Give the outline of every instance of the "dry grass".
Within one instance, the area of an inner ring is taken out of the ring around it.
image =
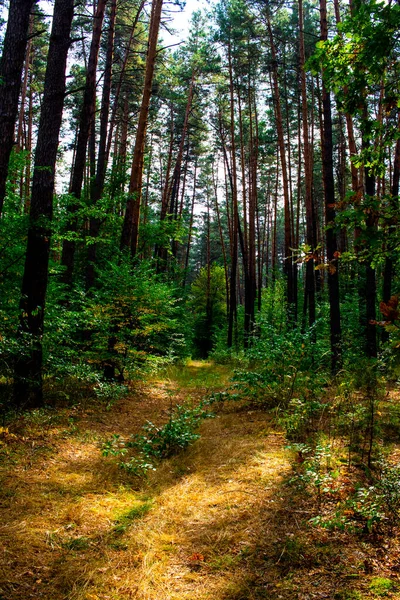
[[[185,453],[166,461],[145,482],[129,477],[118,469],[113,459],[101,457],[99,442],[114,433],[125,435],[138,431],[146,419],[158,422],[165,420],[169,407],[190,397],[196,403],[204,393],[227,386],[229,369],[205,363],[192,363],[183,369],[170,369],[163,376],[133,390],[131,395],[108,411],[92,407],[61,412],[57,417],[41,417],[36,424],[28,421],[16,423],[11,432],[3,432],[0,447],[2,461],[0,495],[0,600],[43,599],[48,600],[210,600],[303,599],[322,598],[347,600],[378,597],[372,584],[376,575],[388,577],[395,585],[384,593],[396,599],[395,586],[400,559],[394,539],[389,548],[375,548],[346,534],[334,534],[312,529],[306,525],[315,508],[310,501],[297,495],[287,481],[291,471],[282,435],[263,412],[235,406],[225,406],[214,420],[207,420],[202,427],[202,438]]]

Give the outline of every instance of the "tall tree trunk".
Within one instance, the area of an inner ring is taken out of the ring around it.
[[[255,320],[256,278],[256,225],[257,203],[257,176],[258,156],[257,121],[255,102],[253,107],[253,96],[249,81],[248,95],[249,115],[249,172],[250,176],[249,185],[248,223],[247,277],[245,293],[245,310],[244,337],[245,347],[248,347],[254,326]],[[255,122],[253,124],[253,113]]]
[[[9,160],[14,142],[14,128],[17,117],[22,74],[28,38],[28,33],[31,10],[36,0],[10,0],[7,27],[3,44],[3,51],[0,61],[0,78],[1,82],[0,93],[0,214],[2,213],[5,195]]]
[[[172,105],[171,108],[171,134],[167,170],[162,199],[162,203],[160,215],[160,222],[164,221],[169,213],[169,219],[177,219],[178,211],[178,201],[181,178],[182,164],[186,140],[188,136],[189,126],[189,119],[192,107],[194,92],[194,88],[196,76],[196,72],[194,71],[191,78],[186,105],[184,121],[177,155],[173,171],[170,177],[170,173],[172,165],[172,160],[174,136],[174,130],[172,118]],[[159,266],[160,270],[165,269],[168,253],[167,248],[157,247],[156,253],[161,262]],[[172,241],[172,253],[176,258],[177,252],[177,241]]]
[[[322,138],[322,150],[323,178],[325,201],[326,248],[328,264],[328,281],[330,316],[331,367],[333,374],[337,372],[341,364],[341,330],[339,284],[339,273],[337,255],[337,242],[334,230],[335,210],[335,196],[333,162],[333,147],[331,101],[329,93],[323,83],[322,86],[323,121]],[[327,40],[328,36],[326,0],[320,0],[320,14],[321,40]]]
[[[104,76],[100,120],[100,133],[97,160],[97,166],[95,178],[91,190],[91,201],[92,205],[96,205],[102,195],[104,187],[107,165],[106,160],[106,150],[109,110],[110,110],[111,81],[113,60],[114,42],[115,24],[117,4],[117,0],[112,0],[110,9],[106,59],[104,70]],[[95,284],[95,272],[96,254],[97,248],[96,241],[92,241],[88,247],[88,261],[86,271],[86,289],[90,289]],[[89,225],[89,235],[92,240],[97,238],[100,230],[101,220],[97,217],[91,217]]]
[[[276,177],[274,193],[273,212],[273,221],[271,216],[273,231],[272,238],[271,261],[272,278],[272,282],[275,283],[276,278],[277,260],[277,228],[278,196],[279,174],[279,149],[277,150],[276,173]]]
[[[146,1],[142,0],[138,8],[132,25],[129,40],[125,52],[124,58],[122,63],[114,97],[113,105],[111,113],[106,150],[105,163],[107,164],[109,159],[113,137],[114,130],[119,103],[119,99],[129,57],[134,39],[134,34]]]
[[[272,71],[274,107],[277,129],[279,151],[281,166],[283,191],[284,197],[284,271],[286,275],[287,283],[287,298],[289,314],[293,318],[295,299],[293,285],[293,268],[292,251],[291,249],[293,245],[290,206],[289,179],[288,174],[283,122],[277,65],[278,65],[276,49],[271,25],[269,17],[267,15],[267,24],[271,49],[272,61]]]
[[[29,99],[28,104],[27,127],[25,148],[27,152],[27,158],[25,168],[25,176],[23,197],[24,199],[24,211],[26,215],[29,212],[30,204],[31,173],[32,157],[32,148],[33,126],[33,89],[32,87],[33,75],[31,70],[29,76]]]
[[[213,163],[212,168],[212,173],[214,190],[215,206],[216,210],[218,227],[220,239],[223,258],[224,269],[225,279],[226,301],[227,316],[229,313],[229,279],[228,272],[227,259],[224,236],[223,233],[220,213],[218,199],[218,182]]]
[[[365,325],[366,347],[366,355],[371,358],[377,358],[377,342],[376,325],[372,322],[376,320],[376,274],[375,269],[372,264],[372,257],[368,256],[365,262],[366,274],[365,301]],[[376,183],[375,174],[371,171],[369,167],[364,167],[364,198],[366,203],[371,203],[375,195]],[[366,216],[365,220],[367,236],[373,237],[376,235],[377,215],[372,206],[369,206],[367,210],[364,209]],[[365,130],[369,128],[368,124],[369,118],[367,105],[364,105],[363,112],[363,119],[361,124],[362,132],[362,149],[367,155],[370,144],[369,138]]]
[[[170,198],[169,202],[170,206],[170,213],[175,215],[177,211],[177,206],[180,184],[181,177],[182,163],[186,139],[187,139],[189,127],[189,119],[192,107],[196,74],[197,73],[193,72],[189,89],[181,138],[171,182],[169,188],[169,194]]]
[[[198,161],[196,156],[195,163],[193,182],[193,189],[191,207],[190,219],[188,233],[188,237],[186,249],[185,259],[184,272],[183,287],[185,287],[188,273],[188,269],[190,252],[192,237],[193,230],[194,212],[195,201],[196,197],[197,175]]]
[[[42,341],[45,305],[48,277],[48,268],[56,159],[65,93],[65,76],[67,56],[70,43],[70,34],[74,5],[74,0],[55,0],[53,20],[47,63],[42,106],[35,157],[35,165],[33,179],[27,249],[20,305],[21,312],[19,334],[30,341],[29,351],[24,355],[18,357],[15,366],[14,393],[14,403],[21,408],[31,408],[43,405],[42,380]]]
[[[309,254],[306,266],[306,290],[309,320],[309,326],[313,325],[316,317],[315,294],[314,255],[316,247],[316,227],[313,202],[312,179],[312,167],[311,150],[309,140],[308,113],[305,65],[304,28],[303,0],[299,0],[299,41],[300,69],[303,133],[304,158],[305,170],[304,169],[306,194],[305,200],[306,214],[306,239],[309,250]]]
[[[228,348],[232,347],[233,341],[234,323],[235,323],[237,307],[236,285],[237,273],[238,249],[238,219],[239,221],[238,208],[237,177],[236,146],[235,137],[235,119],[234,96],[234,87],[231,48],[229,41],[228,50],[229,85],[230,93],[230,133],[232,173],[230,178],[232,198],[232,226],[231,249],[230,297],[229,302],[228,332],[227,341]],[[230,166],[227,161],[227,168]]]
[[[132,258],[136,255],[138,240],[141,198],[143,165],[144,160],[145,142],[148,116],[152,91],[152,85],[156,61],[158,36],[161,19],[163,0],[153,0],[149,33],[149,38],[147,55],[144,86],[134,150],[128,196],[121,238],[120,246],[121,250],[125,249],[130,247]]]
[[[91,126],[95,116],[96,96],[96,77],[102,27],[107,0],[98,0],[97,7],[94,18],[92,38],[87,68],[83,103],[80,114],[79,125],[79,130],[75,154],[70,192],[73,197],[73,204],[69,207],[69,211],[71,220],[70,230],[76,233],[78,225],[76,215],[79,205],[75,200],[79,200],[81,197],[86,161],[86,156],[87,148]],[[61,278],[62,283],[70,287],[72,284],[75,250],[76,245],[74,240],[64,240],[63,246],[61,263],[65,269]]]
[[[23,140],[24,136],[25,104],[30,76],[31,67],[32,41],[33,25],[34,21],[31,13],[29,24],[28,33],[28,41],[25,54],[23,73],[22,87],[20,97],[20,104],[16,139],[16,143],[18,150],[24,150],[24,144]]]

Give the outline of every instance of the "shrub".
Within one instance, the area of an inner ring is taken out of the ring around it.
[[[149,421],[142,429],[142,433],[133,436],[127,441],[123,440],[119,435],[115,435],[103,445],[102,450],[104,456],[111,455],[115,456],[128,454],[129,450],[133,448],[134,454],[126,460],[119,463],[120,467],[137,476],[145,475],[150,470],[155,470],[157,463],[162,459],[167,458],[180,452],[196,441],[200,437],[197,431],[202,420],[206,418],[212,418],[214,414],[207,410],[208,403],[204,402],[193,408],[178,405],[171,411],[169,421],[164,425],[159,427]]]

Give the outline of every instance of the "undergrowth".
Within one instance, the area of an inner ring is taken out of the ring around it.
[[[103,456],[124,456],[128,458],[119,461],[119,466],[129,473],[140,477],[145,475],[150,470],[155,470],[159,461],[180,452],[196,441],[200,436],[197,432],[202,420],[215,417],[208,409],[210,402],[202,401],[199,405],[191,408],[183,405],[176,405],[170,412],[170,417],[167,423],[159,427],[149,421],[144,425],[140,434],[133,435],[127,440],[122,438],[119,434],[115,434],[103,444],[102,449]]]
[[[349,531],[363,535],[392,534],[400,522],[400,463],[392,456],[393,446],[399,439],[400,416],[396,402],[392,402],[387,393],[387,382],[399,360],[395,349],[386,348],[380,359],[367,359],[361,355],[354,343],[345,342],[343,348],[343,364],[340,372],[334,376],[330,373],[330,356],[321,340],[321,331],[326,326],[322,320],[318,321],[305,334],[301,329],[287,324],[285,313],[274,312],[277,299],[272,291],[266,299],[266,307],[257,324],[258,334],[246,354],[246,361],[241,368],[236,369],[230,393],[232,398],[271,412],[286,435],[287,445],[292,457],[293,471],[291,483],[314,501],[315,513],[309,521],[312,525],[340,531]]]

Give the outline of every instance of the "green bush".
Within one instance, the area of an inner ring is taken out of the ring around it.
[[[120,467],[133,474],[140,476],[144,475],[150,470],[155,470],[157,462],[180,452],[196,441],[200,437],[197,432],[202,420],[214,417],[213,413],[207,411],[208,403],[203,402],[197,406],[193,408],[178,405],[172,410],[167,424],[159,427],[149,421],[142,429],[142,433],[133,436],[127,441],[123,440],[119,435],[115,435],[102,446],[102,452],[104,456],[111,456],[127,455],[132,448],[134,454],[127,459],[119,463]]]

